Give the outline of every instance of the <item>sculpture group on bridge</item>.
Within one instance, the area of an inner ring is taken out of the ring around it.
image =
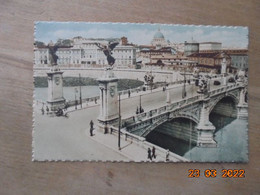
[[[120,43],[116,42],[109,42],[108,45],[104,45],[99,43],[95,43],[95,45],[101,49],[107,58],[107,61],[110,66],[113,66],[115,62],[115,58],[112,56],[112,52],[115,47]]]

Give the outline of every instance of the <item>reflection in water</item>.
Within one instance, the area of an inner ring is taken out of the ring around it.
[[[229,124],[236,119],[232,117],[229,117],[225,116],[215,113],[212,112],[209,116],[209,119],[212,124],[216,127],[215,133],[224,127]]]

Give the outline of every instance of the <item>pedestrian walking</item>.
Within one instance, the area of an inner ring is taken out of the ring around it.
[[[93,129],[94,124],[92,120],[90,122],[90,136],[93,136],[93,132],[94,128]]]
[[[166,161],[169,161],[169,149],[167,149],[166,154]]]
[[[149,149],[148,147],[148,159],[152,160],[151,151],[150,147]]]
[[[130,90],[128,90],[128,98],[130,98],[131,94]]]
[[[95,98],[95,104],[97,104],[97,98]]]
[[[44,115],[44,108],[42,106],[41,112],[42,110],[42,115]]]
[[[46,108],[47,116],[49,113],[49,109],[47,105]]]
[[[155,147],[153,145],[152,150],[152,158],[156,158],[155,151]]]
[[[139,109],[137,105],[136,114],[139,114]]]

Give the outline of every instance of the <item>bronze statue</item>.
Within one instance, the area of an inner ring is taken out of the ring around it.
[[[56,52],[58,48],[58,46],[56,45],[52,46],[50,45],[46,46],[49,48],[50,60],[52,66],[56,66],[57,65],[58,55],[57,57]]]
[[[98,47],[101,49],[107,58],[107,61],[110,66],[111,66],[115,63],[115,59],[112,55],[112,52],[115,47],[120,43],[117,42],[109,42],[108,45],[104,45],[99,43],[95,43],[97,46]]]

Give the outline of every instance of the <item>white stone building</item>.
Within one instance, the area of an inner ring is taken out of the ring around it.
[[[80,37],[75,37],[72,39],[73,43],[72,47],[65,46],[59,47],[56,52],[56,54],[58,57],[57,64],[63,66],[61,65],[68,66],[77,66],[82,65],[86,66],[97,65],[102,66],[107,65],[107,58],[103,52],[102,49],[97,46],[96,43],[103,45],[107,45],[111,41],[117,41],[121,43],[116,46],[112,52],[112,56],[116,59],[115,64],[116,67],[127,67],[130,65],[135,65],[136,61],[136,46],[132,44],[128,44],[126,37],[123,37],[124,41],[120,41],[120,39],[88,39]],[[35,48],[35,65],[42,65],[40,64],[46,65],[50,64],[49,55],[49,50],[46,46],[45,48]]]
[[[202,51],[218,51],[222,50],[222,43],[218,42],[201,42],[199,45],[199,50]]]
[[[184,47],[184,55],[187,56],[191,55],[191,54],[199,52],[199,43],[196,42],[192,40],[191,42],[186,42],[185,40]]]
[[[38,47],[34,48],[35,62],[34,60],[35,65],[40,66],[45,66],[49,64],[50,64],[49,51],[50,50],[46,47],[39,47],[37,48]]]
[[[231,60],[231,66],[237,69],[241,69],[244,70],[248,68],[248,56],[245,54],[230,54]]]
[[[56,52],[57,57],[58,55],[57,64],[59,65],[70,64],[71,62],[71,51],[70,47],[60,47],[62,48],[58,48]]]

